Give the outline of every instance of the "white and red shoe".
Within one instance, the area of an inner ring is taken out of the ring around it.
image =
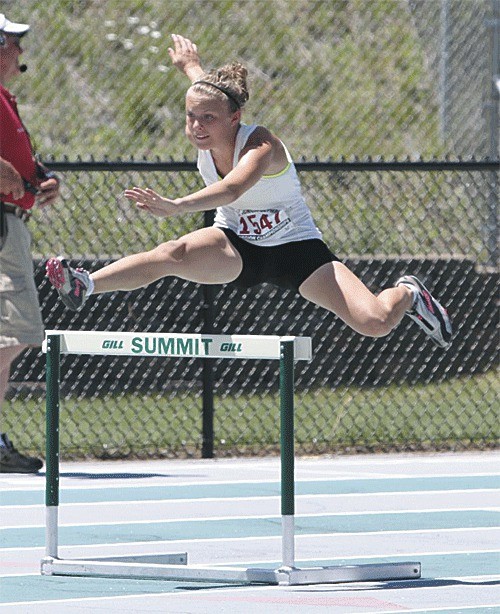
[[[50,258],[46,264],[46,275],[52,285],[56,288],[63,303],[70,309],[76,311],[82,307],[87,297],[87,292],[90,285],[90,275],[86,270],[79,268],[74,270],[64,258]]]
[[[451,345],[452,327],[451,322],[446,310],[430,293],[427,289],[415,276],[408,275],[402,277],[397,281],[396,285],[404,285],[410,288],[415,294],[415,299],[412,307],[407,313],[424,331],[438,347],[447,348]]]

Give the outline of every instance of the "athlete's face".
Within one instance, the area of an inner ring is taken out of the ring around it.
[[[186,134],[189,140],[199,149],[206,150],[220,147],[233,142],[235,132],[239,124],[241,111],[231,112],[229,102],[194,92],[190,89],[186,96]]]

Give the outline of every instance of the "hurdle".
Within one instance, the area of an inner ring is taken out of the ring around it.
[[[310,337],[282,336],[231,335],[47,330],[42,350],[46,355],[46,481],[45,504],[46,508],[45,555],[41,561],[41,574],[49,576],[85,576],[246,584],[295,585],[402,580],[421,578],[421,564],[417,562],[405,562],[299,568],[295,564],[294,387],[294,366],[296,361],[310,361],[312,357],[312,346]],[[67,559],[59,557],[58,522],[59,492],[59,438],[60,360],[61,354],[84,354],[121,356],[220,359],[256,359],[279,360],[281,496],[281,565],[276,569],[194,565],[188,565],[188,556],[186,552],[176,553],[97,557],[90,559]]]

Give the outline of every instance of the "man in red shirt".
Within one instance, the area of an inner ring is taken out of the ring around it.
[[[52,204],[59,195],[59,183],[58,178],[36,161],[29,136],[19,116],[15,98],[5,87],[8,81],[26,70],[26,65],[19,65],[19,57],[22,53],[21,40],[29,29],[29,25],[10,21],[0,13],[0,408],[4,400],[10,374],[11,364],[24,349],[40,345],[43,340],[43,325],[33,271],[33,262],[31,252],[31,235],[27,226],[32,207],[42,207]],[[44,465],[41,460],[23,455],[17,451],[5,433],[0,433],[0,473],[35,473]]]

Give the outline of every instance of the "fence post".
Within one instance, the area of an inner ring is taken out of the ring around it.
[[[487,117],[489,137],[489,156],[491,160],[498,160],[499,154],[498,121],[500,105],[500,0],[491,0],[492,18],[488,23],[489,35],[490,75],[491,79],[489,101],[487,105]],[[497,171],[492,171],[491,176],[491,181],[489,195],[487,232],[488,265],[497,268],[499,256],[498,249],[498,216],[497,212],[498,202],[498,190],[499,184]]]
[[[214,387],[214,364],[212,359],[204,359],[203,364],[202,387],[202,458],[213,458],[214,454],[214,397],[213,393]],[[202,285],[203,301],[203,333],[210,334],[214,332],[215,308],[215,288],[211,285]],[[204,227],[212,226],[214,218],[214,211],[204,211]]]

